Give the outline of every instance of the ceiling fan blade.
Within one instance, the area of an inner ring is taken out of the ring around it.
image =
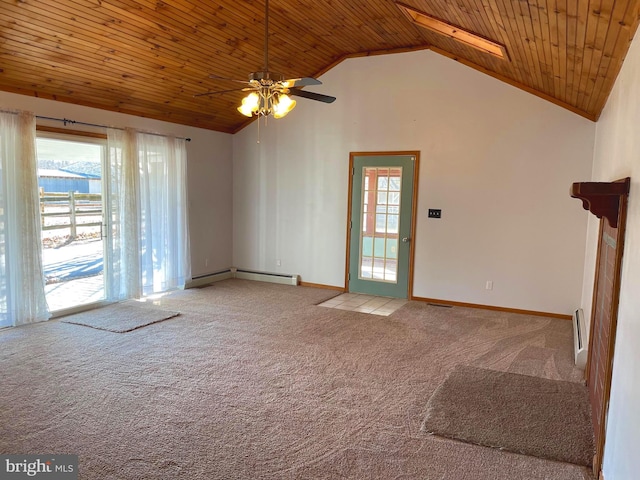
[[[288,94],[292,95],[297,96],[326,103],[333,103],[336,99],[336,97],[330,96],[308,91],[296,89],[291,89]]]
[[[297,78],[285,80],[283,83],[289,88],[294,87],[298,87],[316,85],[321,85],[322,82],[314,78],[310,77],[305,77],[301,78]]]
[[[209,75],[209,78],[219,80],[231,81],[241,83],[248,84],[249,82],[245,80],[241,80],[224,77],[213,74]]]
[[[198,97],[212,95],[227,93],[232,92],[243,91],[247,91],[254,90],[253,88],[249,87],[244,87],[246,88],[241,88],[225,90],[215,91],[196,94],[192,95],[195,97]]]

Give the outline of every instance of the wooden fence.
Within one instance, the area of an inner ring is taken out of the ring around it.
[[[41,187],[40,192],[40,205],[42,221],[42,231],[63,229],[70,228],[70,239],[75,239],[77,235],[77,227],[87,227],[102,226],[102,199],[101,194],[78,193],[74,192],[62,193],[45,192]],[[100,221],[84,223],[78,221],[79,217],[100,216]],[[48,218],[68,218],[68,222],[51,224],[48,225],[44,220]]]

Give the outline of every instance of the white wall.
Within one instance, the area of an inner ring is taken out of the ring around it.
[[[607,427],[604,464],[604,472],[606,480],[629,480],[637,478],[640,470],[640,458],[637,453],[640,442],[640,317],[640,199],[638,195],[640,186],[640,39],[636,38],[631,47],[604,111],[597,125],[593,172],[593,181],[610,181],[629,176],[632,180],[628,209],[627,226],[622,269],[622,277],[611,396]],[[598,220],[591,216],[585,265],[583,307],[590,314],[594,279]]]
[[[338,97],[331,106],[299,98],[297,107],[288,117],[261,126],[259,143],[256,122],[234,136],[234,265],[244,268],[300,274],[305,282],[344,286],[349,151],[421,150],[414,296],[569,314],[580,302],[587,216],[579,201],[569,198],[570,183],[590,179],[595,123],[432,52],[422,51],[347,60],[322,77],[324,84],[313,90]],[[442,220],[427,220],[427,208],[442,208]],[[493,291],[484,290],[486,280],[494,281]]]
[[[185,137],[193,139],[187,143],[189,216],[191,240],[192,275],[197,276],[226,269],[230,266],[232,255],[232,163],[232,135],[123,114],[32,97],[0,92],[0,109],[19,109],[33,112],[37,115],[69,119],[77,121],[121,127],[131,127],[146,131]],[[38,123],[61,127],[62,123],[55,123],[38,121]],[[71,125],[68,127],[78,130],[88,130],[84,127]]]

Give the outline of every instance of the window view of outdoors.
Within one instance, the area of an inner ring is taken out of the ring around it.
[[[364,181],[362,199],[362,220],[360,270],[360,279],[397,283],[398,242],[402,167],[388,168],[365,167],[363,174]]]
[[[47,301],[51,312],[98,301],[104,299],[102,223],[102,157],[104,147],[100,144],[45,138],[37,138],[38,177],[42,231],[42,242]]]

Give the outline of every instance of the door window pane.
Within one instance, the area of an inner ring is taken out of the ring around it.
[[[377,237],[376,239],[375,237],[374,248],[374,253],[375,257],[380,258],[384,258],[385,256],[385,243],[386,239],[383,237]]]
[[[372,278],[372,267],[373,261],[372,257],[364,257],[363,255],[361,262],[361,278],[370,279]]]
[[[397,215],[388,215],[387,218],[387,232],[389,233],[393,233],[397,234],[399,230],[399,216]]]
[[[389,238],[388,240],[387,238],[386,249],[386,255],[387,259],[397,259],[398,238]]]
[[[387,281],[396,282],[397,280],[397,260],[391,260],[387,259],[386,261],[385,268],[385,278]]]
[[[362,215],[362,224],[360,260],[360,279],[393,283],[397,283],[397,264],[401,185],[402,167],[364,167],[363,172]]]
[[[373,237],[367,236],[368,237],[363,237],[362,242],[362,255],[368,257],[373,256]]]

